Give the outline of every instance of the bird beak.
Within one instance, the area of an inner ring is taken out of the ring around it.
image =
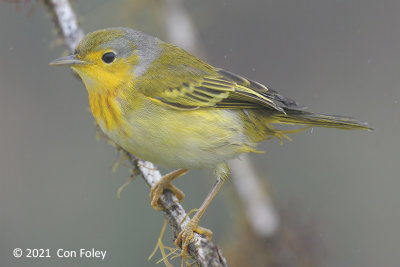
[[[63,57],[54,60],[49,63],[49,65],[54,66],[68,66],[83,65],[87,65],[88,63],[88,62],[81,60],[77,59],[76,55],[71,55]]]

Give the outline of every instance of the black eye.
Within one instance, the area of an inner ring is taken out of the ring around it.
[[[108,52],[104,54],[103,54],[102,58],[103,62],[107,63],[108,64],[113,62],[116,56],[114,52]]]

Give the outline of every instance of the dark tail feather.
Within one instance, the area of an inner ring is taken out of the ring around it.
[[[286,124],[309,125],[309,126],[322,127],[336,128],[348,130],[358,129],[359,130],[373,130],[373,128],[369,127],[368,123],[360,121],[356,119],[349,117],[333,115],[318,114],[297,110],[292,110],[288,109],[285,110],[286,114],[274,114],[273,116],[276,120],[277,123]]]

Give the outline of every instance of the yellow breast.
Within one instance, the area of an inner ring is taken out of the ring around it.
[[[117,100],[115,91],[108,91],[103,93],[89,92],[89,101],[92,113],[97,122],[101,128],[104,132],[108,133],[116,131],[120,132],[126,137],[130,136],[129,126],[127,125],[125,120],[120,106]]]

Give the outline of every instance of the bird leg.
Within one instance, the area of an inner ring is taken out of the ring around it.
[[[181,252],[181,256],[186,256],[188,251],[188,247],[190,242],[193,238],[193,232],[200,234],[204,234],[208,239],[212,240],[212,231],[202,227],[198,226],[199,221],[204,213],[226,180],[218,178],[217,182],[215,184],[198,210],[193,217],[187,224],[184,229],[180,233],[175,241],[175,245],[179,246],[181,244],[182,251]]]
[[[159,199],[164,190],[168,189],[169,190],[173,192],[176,196],[179,202],[181,202],[182,201],[184,197],[184,193],[176,187],[170,183],[172,182],[172,181],[180,176],[185,174],[189,170],[185,169],[179,169],[174,171],[163,176],[151,189],[150,194],[151,206],[156,210],[162,210],[163,208],[158,202]]]

